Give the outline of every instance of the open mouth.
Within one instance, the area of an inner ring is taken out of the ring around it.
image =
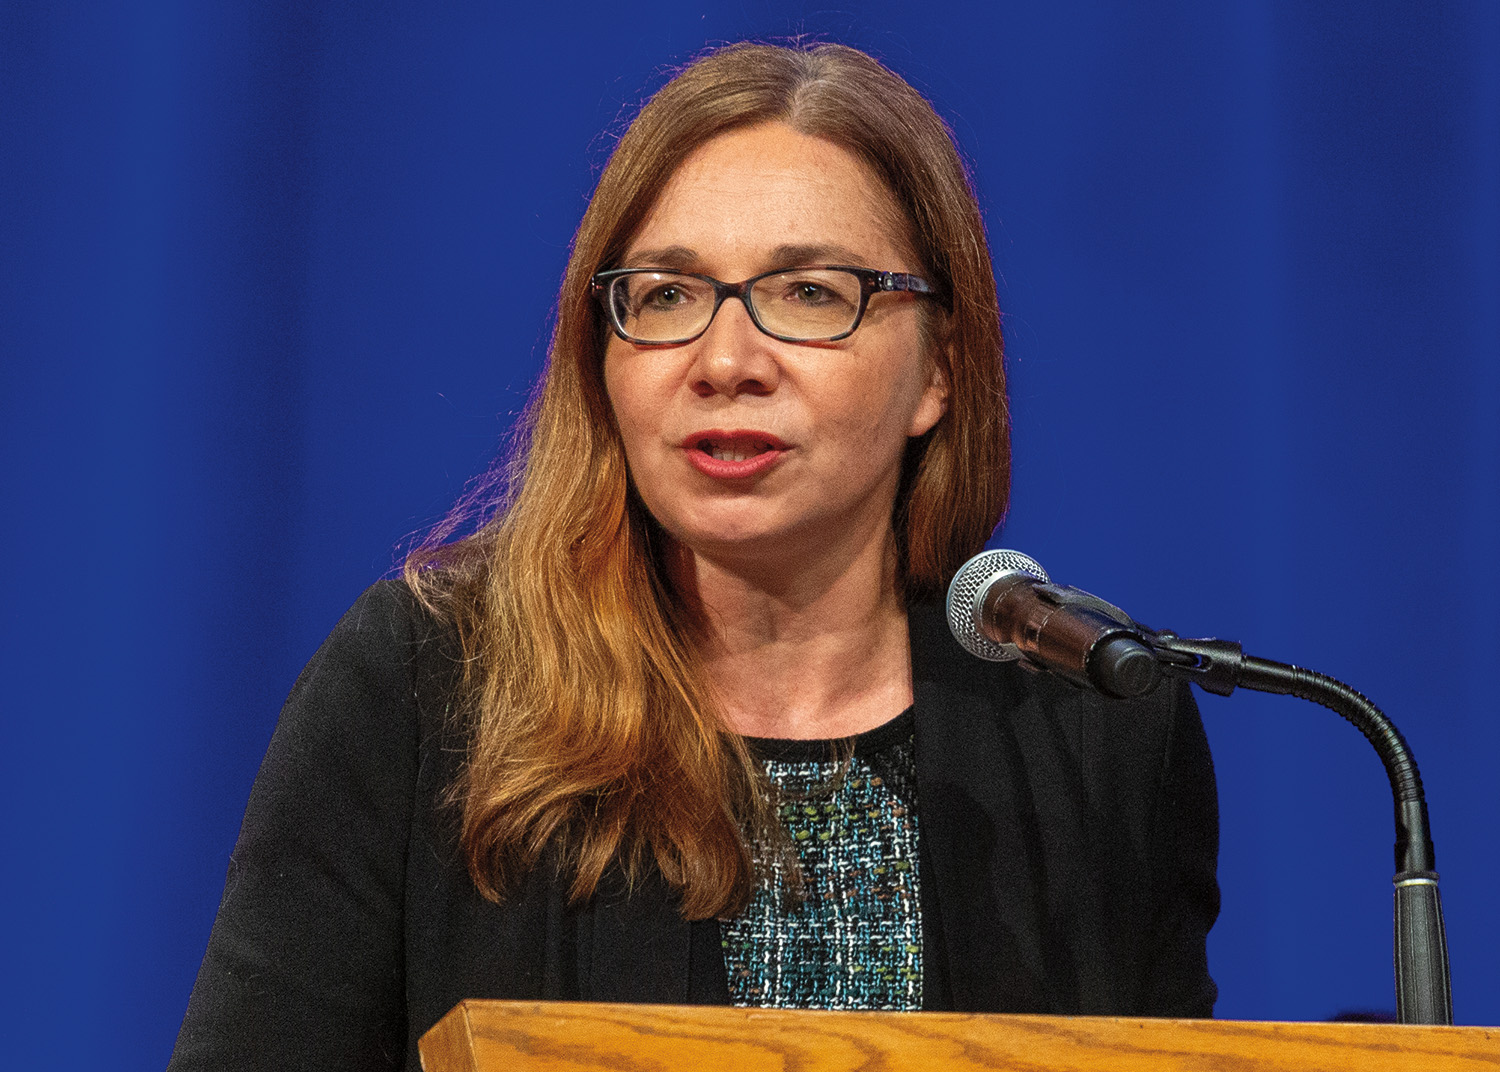
[[[762,431],[709,429],[694,433],[683,442],[689,462],[702,473],[715,479],[742,480],[761,475],[776,467],[791,448],[774,435]]]
[[[740,438],[718,439],[704,438],[698,442],[697,449],[717,460],[737,462],[749,460],[760,455],[779,448],[769,440]]]

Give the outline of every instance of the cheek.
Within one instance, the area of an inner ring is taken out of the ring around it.
[[[621,393],[627,384],[622,375],[621,360],[617,352],[618,341],[611,337],[606,349],[602,364],[602,371],[606,395],[612,409],[618,417],[621,406]]]
[[[643,435],[642,418],[651,411],[643,404],[640,378],[633,369],[628,357],[617,352],[617,343],[612,342],[606,353],[603,370],[606,393],[621,437],[629,455],[633,445]]]
[[[666,452],[661,448],[665,438],[665,423],[668,407],[661,393],[662,385],[633,353],[613,353],[607,350],[603,370],[606,391],[624,452],[627,469],[638,494],[654,514],[659,510],[661,496],[669,490],[663,474]]]
[[[845,391],[851,409],[846,418],[858,425],[882,455],[903,451],[909,436],[925,431],[941,412],[932,412],[931,363],[921,355],[920,340],[914,336],[887,350],[860,370],[859,382]]]

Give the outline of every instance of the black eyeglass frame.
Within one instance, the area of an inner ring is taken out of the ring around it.
[[[831,342],[849,338],[862,322],[870,296],[885,292],[905,292],[936,298],[938,290],[925,279],[910,273],[883,271],[848,265],[804,265],[773,269],[732,285],[703,274],[659,267],[619,268],[599,271],[591,279],[591,292],[601,303],[614,333],[623,340],[638,345],[673,346],[692,342],[706,333],[723,302],[730,297],[739,298],[756,327],[765,335],[786,342]],[[854,275],[861,283],[860,301],[851,326],[844,332],[829,336],[802,337],[785,335],[772,331],[762,323],[752,301],[748,300],[751,288],[764,278],[796,272],[800,270],[841,271]],[[648,340],[629,335],[620,323],[609,299],[609,292],[615,279],[630,275],[651,273],[671,274],[700,280],[712,286],[715,296],[714,306],[704,326],[695,334],[672,340]]]

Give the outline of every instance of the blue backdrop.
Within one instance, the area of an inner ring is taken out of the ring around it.
[[[1465,2],[1025,4],[571,3],[555,14],[491,3],[149,2],[121,5],[0,2],[0,558],[4,563],[4,883],[11,906],[1,996],[12,1059],[57,1068],[158,1068],[165,1062],[205,943],[243,805],[280,704],[299,667],[345,608],[490,460],[539,367],[571,233],[624,118],[678,64],[712,41],[807,32],[870,49],[932,96],[976,166],[1005,307],[1016,431],[1015,506],[999,539],[1158,626],[1241,639],[1252,652],[1324,669],[1361,687],[1406,729],[1427,779],[1447,909],[1458,1020],[1500,1024],[1495,680],[1500,533],[1500,4]],[[1210,943],[1224,1017],[1322,1019],[1344,1008],[1390,1008],[1391,812],[1386,780],[1367,745],[1334,715],[1287,698],[1203,698],[1222,795],[1224,913]]]

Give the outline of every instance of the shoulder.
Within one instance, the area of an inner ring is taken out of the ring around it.
[[[1166,681],[1146,696],[1131,700],[1115,700],[1075,686],[1054,675],[1031,671],[1016,663],[995,663],[979,659],[962,648],[948,628],[944,608],[939,603],[918,603],[908,609],[914,685],[919,697],[919,718],[926,717],[931,736],[961,735],[978,730],[977,722],[996,727],[1025,754],[1047,753],[1065,759],[1087,776],[1110,781],[1124,773],[1149,782],[1162,774],[1163,759],[1183,734],[1196,741],[1202,732],[1195,704],[1185,683]],[[941,734],[931,732],[935,723],[941,725]]]
[[[313,707],[357,716],[370,713],[370,701],[384,701],[383,708],[404,707],[422,698],[421,694],[449,683],[460,665],[454,631],[425,608],[406,584],[396,580],[381,580],[367,589],[350,607],[306,665],[293,687],[287,706],[297,710],[311,702]]]
[[[380,581],[366,590],[343,616],[298,676],[283,709],[255,787],[247,821],[260,814],[257,805],[268,798],[330,807],[328,794],[343,793],[343,800],[380,799],[409,802],[424,742],[436,740],[442,732],[459,676],[460,663],[451,631],[424,608],[406,585],[398,581]]]
[[[264,1054],[266,1067],[387,1067],[386,1056],[402,1052],[405,1025],[403,981],[406,881],[415,822],[426,806],[420,787],[423,747],[444,707],[435,683],[454,664],[443,628],[400,582],[380,582],[365,592],[344,615],[301,673],[284,707],[250,796],[212,935],[178,1042],[173,1069],[238,1067],[247,1052]]]
[[[398,580],[381,580],[367,588],[343,616],[308,665],[302,676],[323,673],[328,662],[341,665],[352,662],[368,663],[373,666],[409,663],[424,653],[425,649],[442,645],[450,631],[419,600],[406,584]]]

